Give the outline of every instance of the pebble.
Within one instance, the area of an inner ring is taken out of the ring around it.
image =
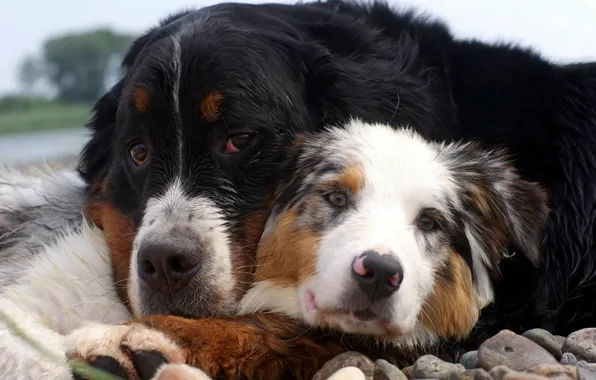
[[[545,349],[552,355],[554,356],[556,360],[560,360],[562,355],[562,346],[551,333],[546,330],[537,328],[526,331],[521,335],[531,340]]]
[[[335,372],[331,377],[327,378],[327,380],[364,380],[367,378],[364,374],[360,369],[356,367],[349,366],[341,369]]]
[[[581,360],[583,361],[578,361],[576,364],[577,369],[580,374],[584,375],[579,377],[581,378],[590,379],[596,379],[596,363],[589,363],[585,361]]]
[[[406,380],[408,379],[404,373],[399,369],[395,366],[383,359],[378,359],[375,363],[374,380]]]
[[[498,365],[491,369],[489,373],[493,380],[548,380],[548,378],[544,376],[515,371],[503,365]]]
[[[566,337],[558,335],[554,335],[554,337],[561,346],[561,348],[564,344],[565,343]]]
[[[432,355],[423,355],[415,363],[412,370],[412,379],[434,378],[433,379],[445,380],[449,379],[452,373],[461,373],[465,371],[464,365],[458,364],[448,363]]]
[[[478,351],[478,366],[488,371],[497,366],[501,365],[505,365],[511,369],[518,371],[522,371],[540,364],[558,364],[558,361],[546,350],[529,339],[508,330],[503,330],[483,343],[482,343]]]
[[[382,358],[374,362],[364,355],[353,351],[340,354],[325,364],[312,380],[453,380],[596,380],[596,328],[587,328],[573,332],[566,337],[552,334],[546,330],[537,328],[526,331],[520,335],[508,330],[503,330],[482,343],[477,351],[470,351],[463,354],[457,363],[451,363],[433,355],[425,355],[418,358],[414,365],[400,369]]]
[[[470,351],[468,352],[467,352],[460,358],[459,363],[461,364],[468,370],[477,368],[478,360],[478,351]]]
[[[327,362],[315,375],[311,380],[328,380],[330,377],[343,368],[348,367],[356,367],[364,374],[363,380],[374,380],[375,364],[366,356],[360,353],[352,351],[348,351],[337,356]],[[353,375],[351,371],[349,375]]]
[[[545,376],[550,379],[565,380],[577,380],[578,378],[577,369],[573,366],[557,364],[540,364],[532,368],[527,371],[529,373]]]
[[[477,369],[473,369],[467,370],[461,373],[452,373],[450,379],[451,380],[493,380],[489,373],[482,369]]]
[[[574,354],[576,358],[592,363],[596,363],[596,328],[586,328],[569,334],[562,348],[563,352],[568,352]]]
[[[566,352],[564,353],[563,353],[559,363],[563,365],[576,365],[578,361],[578,360],[572,353]]]
[[[409,379],[412,379],[412,373],[414,365],[411,366],[405,367],[401,369],[402,373]]]

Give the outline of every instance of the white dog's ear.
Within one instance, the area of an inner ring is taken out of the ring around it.
[[[464,219],[468,233],[490,261],[497,262],[503,257],[516,253],[524,255],[535,267],[540,264],[540,247],[543,231],[547,223],[549,213],[547,193],[540,184],[522,179],[515,169],[504,150],[483,150],[476,144],[460,145],[460,154],[455,153],[453,163],[457,184],[464,189],[463,209]]]
[[[543,235],[548,219],[549,212],[548,203],[548,196],[540,184],[520,179],[511,182],[507,181],[503,181],[504,192],[500,194],[506,207],[506,214],[513,245],[512,249],[520,248],[521,252],[537,267],[540,262],[540,247]]]

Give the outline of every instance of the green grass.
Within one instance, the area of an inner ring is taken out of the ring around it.
[[[27,108],[8,110],[0,110],[0,134],[5,134],[25,132],[46,131],[51,130],[73,128],[81,128],[89,119],[91,115],[91,105],[44,104]]]

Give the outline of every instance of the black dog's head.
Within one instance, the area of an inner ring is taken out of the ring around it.
[[[367,49],[396,52],[395,46],[383,42],[376,33],[350,19],[334,16],[322,9],[296,6],[222,4],[217,6],[175,14],[135,41],[124,61],[125,77],[95,105],[95,118],[89,123],[94,135],[82,153],[80,171],[89,184],[93,219],[103,228],[112,252],[116,280],[127,289],[120,294],[127,298],[136,315],[163,313],[191,316],[220,315],[232,312],[238,299],[253,280],[255,250],[267,215],[267,204],[284,158],[284,147],[295,133],[314,129],[326,122],[333,123],[352,115],[374,121],[423,122],[427,125],[441,116],[431,112],[436,101],[432,83],[414,59],[417,51],[413,41],[403,41],[404,54],[396,58],[392,65],[383,60],[375,70],[373,58],[366,65]],[[403,90],[385,85],[386,80],[365,80],[368,70],[403,79]]]

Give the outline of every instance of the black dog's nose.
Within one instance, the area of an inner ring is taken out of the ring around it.
[[[200,254],[186,247],[180,246],[172,242],[157,243],[148,241],[142,243],[137,256],[138,272],[139,278],[152,288],[158,290],[162,290],[167,287],[172,291],[176,291],[186,286],[189,282],[199,264],[200,258]]]
[[[368,250],[355,259],[352,264],[352,273],[356,280],[361,290],[374,301],[378,299],[387,298],[399,288],[403,279],[403,269],[398,259],[393,254],[381,254],[373,250]]]

